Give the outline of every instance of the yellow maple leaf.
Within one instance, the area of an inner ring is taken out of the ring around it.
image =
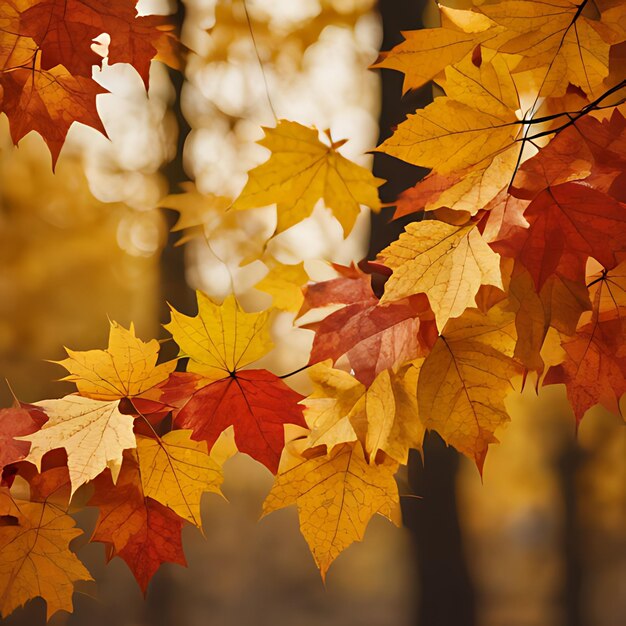
[[[75,526],[74,520],[57,506],[48,502],[27,502],[18,500],[8,513],[17,519],[17,525],[0,525],[0,615],[5,617],[31,599],[40,596],[46,601],[48,619],[59,610],[73,611],[72,596],[75,582],[93,580],[86,568],[69,548],[69,543],[83,532]]]
[[[63,447],[67,451],[69,473],[73,494],[79,487],[95,477],[109,466],[114,482],[119,474],[123,457],[123,450],[137,447],[133,428],[134,417],[120,413],[118,401],[102,401],[75,395],[69,395],[61,399],[41,401],[35,404],[45,412],[49,419],[38,432],[18,438],[31,443],[31,448],[26,460],[36,465],[40,470],[42,457],[49,451]]]
[[[221,494],[220,486],[223,479],[221,468],[208,454],[206,442],[190,440],[191,430],[174,430],[159,439],[155,439],[141,436],[137,437],[137,452],[144,494],[156,500],[171,509],[181,517],[201,528],[200,502],[202,494],[207,491]]]
[[[455,65],[446,68],[446,78],[441,82],[447,95],[436,98],[433,103],[409,116],[377,150],[394,156],[412,164],[430,168],[439,173],[446,174],[490,162],[496,155],[513,145],[522,128],[517,122],[516,110],[520,107],[517,91],[506,62],[499,54],[488,60],[484,59],[478,68],[468,58]]]
[[[313,393],[303,401],[305,408],[304,415],[311,432],[306,440],[306,446],[312,448],[324,444],[329,452],[336,446],[346,442],[361,441],[370,462],[375,462],[379,449],[400,463],[407,463],[409,448],[421,449],[424,432],[424,428],[418,416],[416,393],[418,367],[411,363],[402,367],[397,374],[383,369],[368,388],[348,373],[330,366],[330,360],[311,366],[309,373],[313,386]]]
[[[394,301],[417,293],[426,293],[435,316],[438,328],[442,329],[450,318],[459,317],[467,308],[476,305],[475,296],[481,284],[502,287],[499,261],[500,257],[486,243],[474,225],[456,226],[433,220],[408,224],[405,231],[398,240],[380,253],[380,260],[394,271],[385,286],[385,292],[380,302]]]
[[[434,199],[424,205],[424,211],[433,211],[443,206],[457,211],[464,211],[474,216],[479,210],[487,208],[488,203],[496,197],[500,191],[510,183],[518,163],[519,150],[516,146],[512,146],[491,159],[487,159],[481,163],[473,167]]]
[[[342,225],[345,237],[349,234],[359,213],[361,203],[376,211],[381,207],[377,189],[384,181],[373,176],[369,170],[353,163],[341,155],[337,150],[344,142],[331,142],[329,146],[319,140],[318,131],[295,122],[280,119],[276,128],[265,128],[265,137],[258,142],[272,152],[269,160],[250,171],[247,184],[232,206],[236,211],[277,204],[277,234],[283,231],[309,216],[320,198]]]
[[[99,400],[112,400],[139,395],[166,379],[176,366],[176,361],[156,365],[159,351],[159,344],[157,340],[143,341],[136,337],[133,323],[128,330],[114,321],[110,321],[109,348],[102,350],[76,351],[66,348],[68,358],[57,362],[71,373],[61,380],[74,382],[82,396]]]
[[[226,373],[232,373],[259,359],[267,353],[273,346],[270,335],[268,322],[269,312],[251,313],[244,312],[234,295],[229,295],[221,305],[217,305],[203,292],[197,291],[198,314],[192,318],[171,308],[171,322],[164,327],[171,333],[183,356],[188,356],[190,360],[186,371],[198,373],[210,379],[220,380]]]
[[[467,310],[463,316],[448,323],[421,368],[418,381],[417,394],[419,409],[426,428],[437,431],[447,443],[474,460],[481,471],[489,444],[497,442],[494,431],[509,420],[504,403],[504,398],[512,389],[511,379],[523,369],[513,358],[516,342],[514,313],[505,310],[505,302],[493,307],[485,314],[476,309]]]
[[[265,277],[260,282],[255,285],[256,288],[271,295],[273,299],[273,306],[278,309],[294,312],[299,311],[304,299],[302,291],[302,286],[306,284],[309,278],[304,266],[304,262],[293,265],[288,265],[280,263],[276,263]]]
[[[179,214],[178,220],[170,231],[175,232],[184,231],[182,236],[175,245],[181,245],[212,230],[217,227],[223,226],[224,221],[228,221],[227,210],[232,203],[231,198],[209,194],[201,194],[197,189],[194,183],[188,182],[179,183],[184,193],[170,194],[158,203],[160,207],[176,210]],[[230,224],[226,228],[233,228]]]
[[[513,0],[485,5],[479,8],[480,12],[506,30],[505,36],[484,44],[495,46],[500,52],[522,56],[514,71],[537,70],[538,96],[563,96],[570,82],[578,86],[592,97],[608,75],[610,45],[621,40],[620,32],[612,27],[612,23],[586,17],[584,10],[585,2],[570,0],[552,0],[548,3],[538,0]]]
[[[438,28],[416,30],[401,33],[406,39],[388,52],[382,53],[381,58],[373,67],[393,69],[405,73],[403,92],[421,87],[434,78],[448,66],[458,62],[478,45],[492,35],[490,31],[495,24],[484,15],[470,11],[455,9],[443,6],[438,6],[442,16],[442,26]]]
[[[309,546],[323,579],[335,558],[353,542],[362,540],[369,521],[377,512],[399,525],[400,521],[398,489],[394,477],[398,464],[389,459],[378,465],[369,465],[365,459],[361,445],[357,442],[336,447],[329,455],[306,459],[295,457],[290,465],[278,474],[274,484],[263,505],[263,516],[296,502],[298,508],[301,531]]]

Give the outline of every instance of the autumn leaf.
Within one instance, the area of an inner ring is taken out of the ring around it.
[[[81,76],[74,77],[61,66],[57,66],[48,71],[17,69],[0,74],[0,85],[3,91],[3,99],[0,105],[0,110],[6,114],[9,120],[12,140],[16,144],[27,134],[33,130],[40,134],[50,149],[53,165],[55,165],[69,129],[74,122],[79,122],[94,128],[106,136],[106,132],[96,110],[96,96],[107,91],[92,80]]]
[[[65,348],[69,358],[57,362],[71,373],[62,380],[74,382],[82,396],[99,400],[112,400],[139,395],[165,380],[175,368],[176,361],[156,365],[160,344],[154,339],[146,343],[136,337],[132,322],[128,331],[116,322],[110,321],[109,348],[105,350],[76,351]]]
[[[300,314],[329,305],[342,304],[347,305],[318,321],[301,326],[315,331],[309,363],[315,363],[330,358],[335,362],[345,354],[357,379],[366,385],[370,385],[379,373],[426,354],[434,342],[437,332],[427,300],[420,294],[382,305],[371,289],[369,277],[355,269],[353,274],[308,286],[305,291],[305,301]]]
[[[516,344],[513,312],[507,312],[501,304],[494,307],[486,314],[474,309],[467,310],[462,317],[448,322],[439,339],[421,367],[417,389],[419,412],[426,428],[437,431],[446,442],[475,461],[481,473],[489,444],[497,442],[494,432],[509,419],[504,403],[504,398],[513,388],[511,379],[522,372],[522,367],[512,359]]]
[[[304,426],[301,407],[297,403],[303,397],[291,389],[275,375],[264,370],[241,370],[267,353],[272,347],[269,331],[268,312],[246,314],[233,296],[229,296],[221,306],[214,304],[203,292],[197,292],[198,312],[197,317],[189,317],[172,309],[172,321],[166,326],[181,349],[181,354],[191,357],[186,370],[202,376],[188,402],[174,412],[177,425],[193,430],[193,439],[204,441],[211,447],[226,427],[233,425],[238,449],[265,464],[271,472],[276,472],[284,442],[284,424],[289,423]]]
[[[201,194],[193,183],[184,182],[179,184],[184,193],[170,194],[160,201],[159,206],[177,211],[179,215],[177,222],[172,228],[172,232],[183,232],[182,236],[175,245],[181,245],[197,237],[202,237],[208,230],[209,234],[215,228],[226,228],[231,225],[238,229],[238,224],[230,225],[226,211],[232,203],[231,199],[224,196],[217,196],[213,194]]]
[[[610,118],[601,121],[587,115],[578,119],[570,126],[562,130],[541,151],[521,165],[512,184],[512,193],[517,197],[532,200],[544,189],[571,181],[585,181],[586,185],[613,196],[616,200],[625,201],[626,197],[613,194],[614,184],[626,167],[626,160],[623,144],[626,139],[626,121],[619,109],[613,109]]]
[[[622,349],[624,338],[624,318],[596,319],[579,328],[573,338],[567,338],[561,343],[567,357],[562,364],[550,368],[544,380],[544,384],[552,384],[565,383],[567,395],[579,423],[588,409],[599,403],[611,411],[619,414],[619,400],[626,391],[626,358]]]
[[[61,610],[72,612],[72,597],[75,582],[92,580],[90,574],[69,547],[70,542],[83,532],[75,526],[74,520],[61,508],[47,500],[41,502],[13,501],[7,492],[0,492],[0,516],[9,515],[16,519],[16,524],[0,525],[0,615],[5,617],[32,598],[41,597],[46,601],[48,619]]]
[[[31,443],[31,448],[26,460],[31,462],[40,469],[43,456],[50,451],[60,448],[66,449],[73,495],[79,487],[95,477],[108,467],[115,481],[121,468],[123,450],[136,447],[132,416],[122,414],[119,410],[117,401],[102,401],[75,395],[69,395],[61,399],[42,401],[34,404],[45,412],[49,419],[39,431],[18,438]]]
[[[163,16],[137,16],[134,0],[119,0],[104,2],[97,0],[13,0],[4,3],[0,12],[0,111],[8,115],[12,139],[16,143],[32,130],[40,133],[50,149],[54,167],[70,126],[75,122],[81,122],[106,134],[96,108],[96,95],[107,92],[92,77],[92,66],[101,66],[102,58],[91,49],[94,38],[105,32],[111,36],[108,52],[108,63],[127,62],[137,68],[147,88],[150,62],[155,56],[175,64],[173,52],[175,46],[171,19]]]
[[[144,593],[150,580],[162,563],[171,562],[185,566],[186,562],[183,551],[181,535],[183,519],[167,507],[144,494],[136,451],[127,451],[124,455],[124,459],[117,483],[114,486],[106,472],[97,477],[94,483],[95,493],[88,505],[99,507],[100,513],[91,540],[101,542],[110,546],[110,556],[119,556],[127,563]]]
[[[318,131],[287,120],[280,120],[275,128],[265,128],[265,137],[258,143],[272,151],[269,160],[250,171],[247,184],[232,206],[236,211],[277,204],[278,218],[276,232],[280,233],[309,216],[317,202],[322,199],[342,225],[345,237],[349,234],[360,211],[360,205],[365,204],[375,211],[381,208],[377,189],[383,181],[372,176],[370,171],[353,163],[341,155],[337,150],[344,142],[331,142],[329,146],[319,140]]]
[[[476,46],[493,35],[490,31],[496,25],[484,15],[474,12],[456,9],[439,5],[442,18],[442,27],[403,32],[405,40],[388,52],[382,52],[380,59],[371,67],[393,69],[405,73],[403,92],[421,87],[434,78],[448,66],[458,62],[473,51]]]
[[[583,312],[591,308],[588,292],[585,285],[555,275],[550,277],[538,293],[528,271],[521,265],[516,262],[508,288],[509,300],[516,315],[515,322],[518,338],[514,356],[530,370],[542,372],[544,367],[544,361],[541,353],[549,328],[552,327],[568,335],[573,334]]]
[[[611,318],[616,318],[623,317],[623,314],[626,310],[626,258],[617,266],[608,270],[600,267],[593,271],[587,275],[587,283],[589,287],[589,297],[594,303],[594,314],[604,316],[604,314],[609,313]]]
[[[147,89],[148,83],[150,62],[158,53],[160,49],[168,47],[167,39],[172,23],[171,17],[163,16],[138,16],[134,0],[37,0],[28,2],[31,6],[21,12],[20,32],[36,41],[41,51],[41,69],[48,70],[62,64],[72,75],[90,78],[93,65],[101,65],[103,59],[91,50],[92,41],[102,33],[110,34],[111,40],[108,49],[109,64],[120,63],[130,63],[138,71]]]
[[[517,229],[508,237],[489,245],[504,256],[516,258],[529,270],[538,290],[549,277],[555,274],[573,281],[583,282],[587,258],[592,257],[608,268],[616,265],[616,253],[626,251],[626,206],[607,195],[586,185],[574,182],[568,182],[545,189],[539,193],[523,213],[530,226],[526,229]]]
[[[254,286],[261,291],[271,295],[273,299],[273,307],[286,311],[297,312],[301,307],[303,300],[302,287],[308,282],[308,275],[305,270],[303,262],[292,265],[288,265],[277,262],[269,271],[263,279]]]
[[[442,84],[447,96],[437,97],[433,103],[411,115],[399,125],[393,135],[376,149],[412,164],[430,168],[443,175],[467,168],[485,168],[497,155],[513,145],[521,130],[515,112],[519,106],[517,91],[503,58],[496,56],[490,61],[485,61],[478,68],[468,59],[446,69],[446,77]]]
[[[190,440],[191,430],[175,430],[158,439],[141,436],[137,437],[137,453],[144,495],[155,500],[173,511],[182,518],[201,528],[200,503],[202,493],[209,491],[221,495],[220,486],[223,479],[221,469],[213,459],[208,455],[206,443]]]
[[[18,437],[31,434],[40,429],[47,419],[44,413],[31,405],[19,405],[13,407],[0,409],[0,470],[6,466],[24,459],[28,454],[30,446],[27,442],[14,439]]]
[[[180,348],[182,356],[188,356],[190,360],[187,370],[215,380],[244,367],[257,360],[268,352],[273,346],[270,336],[268,322],[269,315],[267,311],[259,313],[245,313],[233,295],[228,296],[222,305],[217,305],[203,292],[197,291],[198,316],[190,317],[171,308],[171,322],[164,327],[169,331]]]
[[[569,82],[578,86],[592,97],[608,75],[609,53],[610,45],[621,40],[619,33],[603,20],[591,19],[585,15],[585,3],[572,0],[552,0],[548,3],[537,0],[511,0],[479,7],[480,12],[506,30],[506,36],[485,42],[486,46],[495,45],[500,52],[521,56],[521,60],[515,67],[514,72],[533,70],[537,71],[538,96],[562,96]]]
[[[235,376],[208,383],[195,392],[182,408],[176,412],[175,421],[178,426],[192,430],[194,439],[206,441],[210,449],[222,432],[232,425],[235,432],[235,441],[239,450],[262,462],[275,474],[284,444],[284,424],[288,423],[303,426],[302,408],[297,403],[304,397],[290,388],[279,378],[267,370],[243,370]]]
[[[443,329],[449,319],[460,316],[467,308],[475,305],[475,297],[481,284],[502,287],[498,255],[494,253],[483,239],[474,224],[458,227],[439,221],[430,220],[409,224],[399,239],[380,253],[380,260],[394,271],[387,283],[381,303],[385,303],[420,293],[426,294],[436,318],[438,328]]]
[[[326,362],[315,365],[309,371],[314,391],[304,400],[306,421],[311,431],[305,443],[310,449],[324,444],[330,453],[335,446],[348,442],[360,441],[370,463],[376,459],[378,451],[382,451],[400,463],[407,464],[409,448],[421,449],[424,432],[424,428],[418,414],[416,391],[418,367],[408,363],[397,374],[386,370],[378,374],[369,386],[365,386],[348,373],[331,367]]]
[[[434,172],[428,175],[413,187],[404,191],[395,202],[396,208],[394,219],[423,211],[432,211],[444,207],[474,215],[482,209],[488,210],[488,206],[511,181],[517,165],[519,150],[515,145],[494,157],[492,161],[487,160],[479,165],[452,175],[445,175]]]
[[[336,557],[353,542],[362,540],[367,526],[372,516],[378,513],[399,524],[399,497],[394,477],[398,464],[388,459],[379,465],[371,465],[366,462],[360,444],[338,446],[330,455],[306,459],[296,457],[293,464],[280,472],[263,506],[263,516],[292,504],[297,504],[300,520],[300,529],[309,546],[323,579]]]

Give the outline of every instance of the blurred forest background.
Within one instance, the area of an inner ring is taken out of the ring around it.
[[[141,338],[165,337],[159,325],[169,320],[166,303],[192,314],[194,287],[219,299],[233,288],[247,307],[266,307],[269,297],[253,288],[275,262],[304,264],[313,278],[324,277],[323,259],[344,263],[374,254],[396,237],[403,224],[388,225],[389,211],[372,218],[364,212],[349,239],[343,241],[340,227],[323,210],[275,240],[258,262],[240,264],[260,249],[272,228],[272,208],[224,217],[209,199],[210,195],[235,196],[245,182],[246,172],[264,158],[260,127],[274,124],[274,115],[330,129],[335,138],[350,137],[344,153],[358,159],[407,114],[432,99],[430,87],[401,97],[401,74],[367,70],[379,53],[401,41],[400,31],[436,25],[436,4],[423,0],[253,0],[237,0],[141,0],[141,12],[179,12],[183,40],[190,50],[183,75],[153,63],[149,96],[134,69],[119,63],[96,74],[110,93],[99,97],[98,106],[110,139],[75,124],[53,175],[48,151],[39,136],[31,134],[13,148],[6,118],[0,115],[0,367],[16,395],[25,402],[60,396],[72,387],[55,381],[60,369],[44,359],[61,359],[63,345],[82,350],[106,345],[107,316],[125,325],[134,320]],[[281,511],[257,523],[261,505],[272,481],[268,470],[241,455],[226,464],[226,502],[208,494],[203,502],[204,537],[190,527],[184,536],[189,569],[166,564],[153,580],[146,601],[121,559],[105,565],[103,546],[87,542],[96,517],[95,509],[77,516],[86,533],[79,553],[97,582],[75,596],[75,614],[54,616],[53,626],[267,625],[388,626],[619,626],[626,623],[626,431],[620,418],[598,409],[587,414],[577,434],[563,388],[555,386],[536,394],[531,388],[507,401],[513,420],[487,457],[482,484],[475,467],[430,435],[425,445],[425,465],[417,454],[399,478],[406,529],[398,530],[381,518],[373,519],[364,543],[353,546],[332,566],[325,590],[298,529],[296,510]],[[292,316],[285,314],[277,320],[271,367],[278,373],[292,371],[307,361],[311,332],[291,328]],[[389,181],[382,189],[383,201],[391,201],[426,172],[382,155],[376,155],[373,172]],[[2,622],[8,626],[44,624],[44,603],[37,600]],[[175,206],[192,227],[181,233],[169,233],[178,216]],[[2,385],[2,407],[13,401],[9,387]],[[184,189],[192,193],[187,200],[165,198]],[[306,392],[305,373],[295,383]]]

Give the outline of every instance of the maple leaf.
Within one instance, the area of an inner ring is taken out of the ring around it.
[[[275,308],[287,311],[296,312],[300,309],[303,301],[302,286],[306,284],[309,278],[304,267],[304,263],[302,262],[297,264],[289,265],[277,263],[271,268],[264,278],[255,285],[255,288],[271,295],[273,299],[273,305]]]
[[[521,129],[515,113],[519,106],[517,91],[503,58],[496,56],[476,67],[469,58],[446,69],[446,80],[441,81],[447,95],[435,99],[433,103],[409,116],[377,150],[399,158],[411,164],[428,167],[441,174],[447,174],[467,168],[479,167],[484,169],[497,155],[513,145]]]
[[[405,41],[394,47],[391,51],[382,53],[379,59],[372,67],[398,70],[405,74],[403,92],[421,87],[434,78],[448,66],[457,62],[470,53],[483,41],[492,36],[491,29],[496,24],[484,15],[469,11],[455,9],[439,5],[443,27],[403,32]]]
[[[387,459],[380,465],[371,465],[366,462],[360,443],[338,446],[327,456],[321,456],[310,459],[295,458],[294,463],[279,473],[274,484],[263,505],[263,516],[292,504],[297,504],[300,520],[300,529],[309,546],[323,579],[334,559],[353,542],[362,540],[367,526],[372,516],[379,513],[399,525],[399,498],[394,476],[398,463]]]
[[[164,326],[172,335],[181,351],[181,355],[190,358],[187,370],[201,375],[210,379],[217,380],[246,366],[264,356],[272,347],[268,323],[269,312],[253,313],[245,313],[233,295],[229,295],[221,305],[216,305],[204,292],[196,291],[198,314],[193,318],[171,308],[171,322]]]
[[[567,182],[542,190],[524,211],[524,217],[530,225],[527,229],[517,229],[508,237],[490,244],[500,254],[517,259],[529,269],[538,290],[550,276],[556,274],[573,281],[584,282],[585,263],[589,257],[593,257],[605,267],[612,267],[617,264],[615,253],[626,250],[626,205],[595,189],[576,182]]]
[[[512,193],[517,197],[531,200],[546,188],[572,181],[584,181],[587,186],[611,195],[614,184],[626,167],[626,158],[624,154],[624,143],[626,139],[626,121],[619,109],[613,109],[610,118],[602,121],[588,115],[582,117],[556,135],[539,153],[522,164],[517,173],[512,185]],[[618,200],[625,201],[626,197],[613,196]]]
[[[360,441],[371,463],[381,450],[400,463],[407,464],[409,448],[421,449],[425,429],[419,419],[416,396],[417,374],[420,369],[412,364],[405,365],[397,374],[382,370],[368,387],[363,385],[348,373],[331,367],[326,362],[315,365],[308,371],[313,385],[313,393],[304,400],[306,421],[311,430],[305,444],[312,448],[324,444],[329,452],[336,446],[347,442]]]
[[[46,601],[48,619],[58,611],[72,611],[72,595],[75,582],[92,580],[88,571],[69,548],[69,543],[83,532],[75,526],[74,520],[61,508],[46,498],[41,502],[30,502],[12,499],[8,491],[0,490],[0,516],[9,515],[16,520],[16,524],[0,525],[0,615],[5,617],[32,598],[41,597]]]
[[[589,95],[593,95],[609,72],[609,50],[611,45],[621,40],[620,34],[604,21],[590,19],[583,14],[587,1],[579,2],[572,0],[552,0],[548,3],[537,0],[512,0],[479,7],[480,12],[507,30],[505,36],[484,42],[486,46],[494,45],[501,52],[520,56],[522,60],[514,67],[514,72],[537,70],[540,96],[559,96],[565,93],[568,83],[579,86]]]
[[[203,292],[197,291],[198,316],[190,317],[171,309],[172,320],[166,326],[181,349],[182,354],[191,357],[186,370],[202,375],[203,379],[197,385],[197,390],[185,405],[175,411],[175,420],[179,426],[192,429],[194,439],[206,441],[210,448],[224,429],[233,424],[238,449],[265,464],[272,473],[276,471],[284,443],[283,424],[288,423],[304,426],[301,407],[296,403],[303,397],[289,388],[283,381],[273,374],[264,370],[240,370],[266,354],[272,347],[268,325],[269,313],[245,313],[233,296],[229,296],[221,306],[215,305]]]
[[[589,297],[594,303],[594,313],[596,316],[609,313],[611,318],[618,318],[623,316],[624,311],[626,311],[626,260],[623,260],[617,267],[607,270],[602,267],[599,271],[588,273],[587,278],[589,289]]]
[[[306,324],[304,328],[314,330],[315,334],[309,363],[315,363],[330,358],[336,362],[342,355],[346,355],[357,380],[369,386],[379,373],[425,354],[433,344],[437,334],[428,302],[422,294],[381,305],[370,287],[370,277],[357,270],[344,269],[345,276],[306,287],[305,302],[299,316],[314,308],[337,304],[347,305],[317,322]]]
[[[143,342],[135,336],[135,330],[132,322],[128,331],[116,322],[110,321],[109,348],[105,350],[76,351],[65,348],[69,358],[57,362],[71,373],[61,380],[74,382],[82,396],[99,400],[112,400],[137,396],[166,380],[176,365],[175,361],[156,365],[160,344],[154,339],[148,342]]]
[[[0,74],[0,86],[4,92],[0,108],[9,118],[11,137],[15,144],[32,130],[38,132],[43,138],[51,152],[53,165],[55,165],[69,129],[74,122],[80,122],[96,129],[106,136],[106,132],[96,110],[96,96],[107,91],[90,79],[79,76],[73,76],[62,66],[57,66],[48,71],[44,71],[36,67],[33,71],[25,69],[17,69]]]
[[[474,460],[481,472],[489,444],[497,442],[494,432],[509,419],[504,404],[504,397],[513,389],[510,380],[522,371],[521,366],[512,359],[516,343],[515,329],[513,322],[514,314],[505,310],[501,304],[490,309],[486,314],[474,309],[467,310],[462,317],[448,322],[435,346],[422,365],[418,379],[417,394],[420,417],[427,429],[436,430],[447,443]]]
[[[157,501],[169,508],[182,518],[201,528],[200,503],[202,494],[207,491],[221,495],[220,485],[223,479],[221,468],[208,454],[206,443],[190,440],[190,430],[175,430],[158,439],[141,436],[137,437],[137,454],[144,495]]]
[[[439,221],[430,220],[409,224],[399,239],[380,253],[380,260],[394,271],[387,282],[381,304],[419,293],[425,293],[436,318],[438,328],[442,329],[450,318],[458,317],[469,307],[475,305],[475,296],[482,284],[502,287],[498,255],[491,250],[473,224],[458,227]]]
[[[220,434],[230,426],[234,426],[235,439],[238,449],[265,464],[272,473],[276,472],[284,444],[284,424],[288,423],[305,426],[301,407],[297,404],[304,397],[293,390],[274,374],[265,370],[243,370],[232,376],[206,384],[196,391],[180,410],[175,412],[175,421],[178,426],[192,430],[194,439],[206,441],[209,447],[213,446]]]
[[[624,340],[624,319],[596,319],[578,329],[573,338],[566,339],[561,343],[566,355],[565,361],[561,364],[550,368],[544,380],[544,385],[562,383],[566,386],[568,398],[571,404],[578,423],[588,409],[599,403],[615,413],[620,413],[619,400],[626,391],[626,358],[621,350]]]
[[[119,410],[117,401],[104,401],[73,395],[69,395],[59,400],[45,400],[34,404],[45,412],[49,419],[39,431],[17,438],[31,443],[31,448],[26,460],[41,468],[42,457],[51,450],[62,448],[67,452],[67,460],[72,488],[72,494],[81,486],[101,473],[106,467],[110,468],[114,481],[117,477],[122,463],[122,450],[136,447],[132,416],[122,414]]]
[[[0,14],[0,111],[7,114],[14,144],[32,130],[40,133],[50,150],[54,167],[68,131],[73,122],[82,122],[107,135],[96,110],[96,95],[107,92],[92,79],[92,65],[101,66],[102,58],[91,49],[94,38],[106,32],[111,36],[108,52],[110,63],[129,62],[135,66],[147,88],[150,60],[156,56],[175,65],[172,51],[175,46],[170,18],[162,16],[137,16],[133,0],[115,0],[109,3],[98,0],[12,0],[3,4]]]
[[[223,196],[217,196],[213,194],[201,194],[197,189],[194,183],[188,182],[179,183],[184,193],[170,194],[160,201],[159,206],[177,211],[179,215],[178,220],[170,231],[175,232],[184,231],[182,236],[175,245],[181,245],[197,237],[202,237],[205,232],[211,232],[217,228],[225,229],[229,226],[235,230],[240,228],[237,223],[230,225],[229,216],[226,211],[233,202],[230,198]]]
[[[47,419],[44,413],[31,405],[19,405],[13,407],[0,409],[0,469],[10,464],[24,459],[28,454],[30,446],[27,442],[14,439],[18,437],[31,434],[40,429]]]
[[[318,200],[322,199],[342,225],[345,237],[349,234],[359,213],[361,203],[378,212],[380,205],[377,189],[384,181],[373,176],[369,170],[353,163],[341,155],[337,150],[344,142],[331,142],[328,146],[319,140],[317,130],[291,121],[279,120],[276,128],[265,128],[265,137],[257,143],[272,151],[269,160],[250,171],[248,182],[231,207],[236,210],[242,210],[277,204],[278,215],[276,232],[280,233],[309,216]]]
[[[41,65],[45,71],[62,64],[73,75],[91,77],[92,65],[101,65],[102,58],[90,49],[93,40],[102,33],[110,34],[111,39],[108,49],[109,64],[124,62],[133,65],[148,88],[150,60],[156,56],[160,48],[168,46],[167,38],[172,26],[172,18],[165,16],[137,16],[135,0],[38,0],[20,14],[20,32],[36,41],[41,50]]]
[[[127,563],[144,593],[150,580],[162,563],[171,562],[186,566],[182,545],[181,534],[183,519],[167,507],[144,494],[136,451],[127,451],[124,455],[124,461],[115,487],[106,473],[97,477],[94,483],[95,493],[88,505],[100,507],[100,513],[91,540],[106,543],[110,548],[110,556],[119,556]]]
[[[514,356],[524,364],[528,369],[543,372],[544,362],[541,352],[548,330],[552,327],[568,335],[572,335],[583,312],[591,308],[588,292],[584,284],[568,280],[556,275],[550,277],[537,294],[532,277],[524,267],[516,262],[508,288],[509,300],[516,314],[515,321],[518,338]]]
[[[492,161],[487,160],[479,165],[452,175],[445,175],[432,172],[414,186],[404,191],[395,202],[396,208],[394,219],[422,211],[432,211],[444,207],[466,212],[470,215],[474,215],[481,209],[488,210],[488,206],[509,183],[517,165],[519,150],[516,146],[512,147],[495,156]]]

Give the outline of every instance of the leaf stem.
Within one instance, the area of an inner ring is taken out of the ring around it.
[[[312,365],[314,364],[309,363],[289,373],[279,376],[278,377],[278,378],[283,379],[290,377],[307,369]]]

